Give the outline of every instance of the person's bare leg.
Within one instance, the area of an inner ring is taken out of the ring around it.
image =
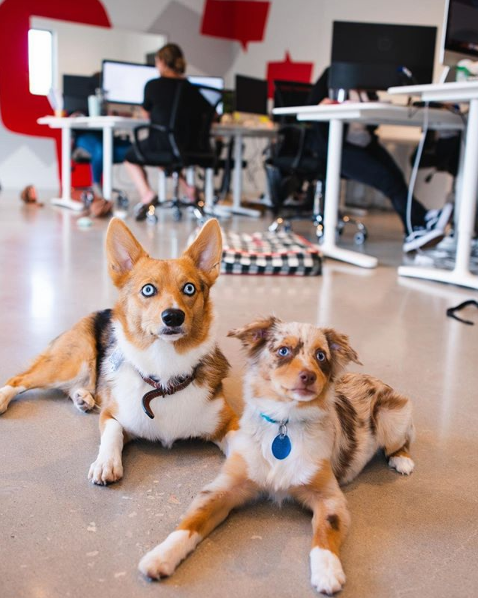
[[[197,198],[197,188],[193,185],[189,185],[183,175],[180,175],[179,180],[179,188],[181,193],[188,198],[188,200],[192,203],[196,202]]]
[[[124,164],[129,175],[139,194],[141,203],[148,204],[155,198],[155,194],[148,182],[145,170],[142,166],[125,161]]]

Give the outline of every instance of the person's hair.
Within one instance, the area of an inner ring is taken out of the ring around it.
[[[156,55],[156,59],[161,61],[171,70],[180,75],[185,73],[186,67],[186,63],[183,52],[177,44],[171,43],[167,44],[157,51]]]

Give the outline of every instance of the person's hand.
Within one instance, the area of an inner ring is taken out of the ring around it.
[[[319,105],[330,105],[339,103],[337,101],[327,97],[325,97],[320,103]]]

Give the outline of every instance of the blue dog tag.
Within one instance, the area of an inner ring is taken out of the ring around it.
[[[276,436],[272,444],[272,453],[275,458],[279,460],[283,460],[290,454],[291,450],[291,443],[288,435],[284,435],[278,434],[280,435]]]

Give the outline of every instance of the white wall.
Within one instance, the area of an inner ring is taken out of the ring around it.
[[[166,36],[158,34],[144,33],[86,25],[36,17],[32,17],[30,21],[31,27],[52,31],[55,39],[57,60],[56,69],[56,87],[62,89],[63,74],[84,75],[90,75],[101,70],[103,59],[108,59],[142,63],[146,63],[146,54],[156,51],[167,42]]]

